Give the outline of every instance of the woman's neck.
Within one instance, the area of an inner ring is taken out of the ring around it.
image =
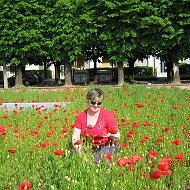
[[[94,112],[89,109],[87,111],[88,115],[92,116],[96,116],[99,115],[100,111],[100,109],[96,112]]]

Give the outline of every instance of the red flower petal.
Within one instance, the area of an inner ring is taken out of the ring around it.
[[[156,158],[157,156],[157,152],[155,151],[150,151],[149,156],[152,158]]]
[[[122,158],[117,161],[117,162],[119,166],[125,166],[127,163],[128,159],[126,158]]]
[[[78,145],[83,144],[83,142],[79,140],[77,140],[74,144],[74,145]]]
[[[8,152],[10,153],[14,153],[18,150],[14,149],[9,149]]]
[[[150,179],[153,180],[157,179],[162,177],[162,173],[158,170],[156,171],[154,171],[149,174]]]
[[[137,155],[133,155],[135,156],[131,156],[130,159],[132,162],[133,163],[140,161],[142,159],[141,156]]]
[[[178,139],[174,140],[172,144],[174,145],[178,145],[182,144],[182,141]]]
[[[175,157],[177,159],[184,160],[184,158],[185,158],[183,154],[176,154]]]
[[[109,127],[108,130],[111,134],[115,134],[119,131],[118,130],[117,126],[111,126],[113,127]]]
[[[57,150],[53,153],[56,155],[60,156],[64,154],[64,151],[60,150]]]
[[[28,190],[33,187],[32,186],[32,185],[29,181],[25,181],[21,183],[18,189],[21,190]]]
[[[112,154],[107,154],[105,157],[106,160],[111,161],[113,158]]]

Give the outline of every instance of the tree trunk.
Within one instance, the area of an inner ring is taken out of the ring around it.
[[[57,84],[61,84],[60,73],[60,63],[55,63],[54,67],[55,65],[55,83]]]
[[[123,62],[118,62],[118,85],[121,86],[124,84],[124,75]]]
[[[3,75],[4,85],[4,89],[8,89],[8,85],[7,72],[7,63],[5,59],[3,61]]]
[[[167,81],[168,83],[172,82],[173,76],[173,70],[172,63],[170,61],[166,61],[167,69]]]
[[[72,82],[71,77],[72,79],[71,74],[71,63],[70,63],[66,61],[65,64],[65,86],[72,86]]]
[[[168,82],[171,82],[175,84],[180,84],[180,80],[179,65],[178,60],[176,56],[175,49],[170,49],[170,51],[169,49],[167,53],[168,55],[168,61],[166,62],[167,64],[167,78]]]
[[[93,59],[94,65],[94,81],[96,84],[98,80],[97,69],[97,58],[95,58]]]
[[[15,69],[15,87],[18,87],[23,86],[22,73],[23,66],[20,64],[16,66]]]
[[[136,59],[132,58],[130,58],[128,59],[129,67],[128,73],[129,71],[128,75],[128,78],[129,82],[134,82],[134,66]]]
[[[44,83],[47,84],[47,62],[45,60],[44,65]]]
[[[180,78],[179,67],[179,63],[178,62],[174,62],[173,71],[174,69],[174,74],[173,83],[176,84],[180,84],[181,83]]]

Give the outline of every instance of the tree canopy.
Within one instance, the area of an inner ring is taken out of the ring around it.
[[[31,62],[31,60],[51,60],[51,63],[55,63],[66,64],[70,66],[72,62],[76,60],[78,56],[83,55],[88,59],[94,59],[98,56],[102,56],[107,57],[110,61],[119,62],[127,61],[132,63],[135,59],[142,59],[151,55],[156,55],[163,58],[167,63],[171,82],[175,77],[173,69],[178,63],[179,59],[189,58],[190,52],[190,12],[189,14],[190,4],[189,0],[150,0],[146,1],[136,0],[91,0],[49,0],[45,1],[39,0],[12,0],[8,1],[2,0],[0,3],[1,12],[0,13],[0,60],[6,59],[9,64],[21,65],[25,65]]]

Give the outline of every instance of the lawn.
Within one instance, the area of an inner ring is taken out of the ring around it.
[[[121,138],[119,146],[119,153],[112,155],[105,155],[100,164],[96,165],[93,160],[93,155],[89,144],[83,138],[83,155],[73,154],[71,150],[71,136],[75,120],[78,114],[87,107],[86,98],[86,92],[94,86],[87,88],[40,89],[30,90],[26,89],[18,90],[5,90],[1,92],[0,99],[0,148],[1,152],[0,156],[1,160],[0,171],[0,189],[24,189],[24,185],[28,185],[28,189],[41,190],[71,190],[75,189],[86,190],[96,190],[103,189],[124,190],[128,189],[132,190],[145,189],[174,190],[190,188],[190,91],[173,87],[148,87],[144,85],[131,85],[125,84],[120,88],[98,86],[105,92],[105,98],[102,107],[113,113],[116,118],[121,134]],[[60,106],[55,103],[54,108],[48,110],[45,106],[36,107],[34,102],[65,102],[66,106]],[[7,109],[2,106],[7,102],[11,102],[15,104],[13,109]],[[27,108],[21,107],[19,103],[31,102],[31,107]]]

